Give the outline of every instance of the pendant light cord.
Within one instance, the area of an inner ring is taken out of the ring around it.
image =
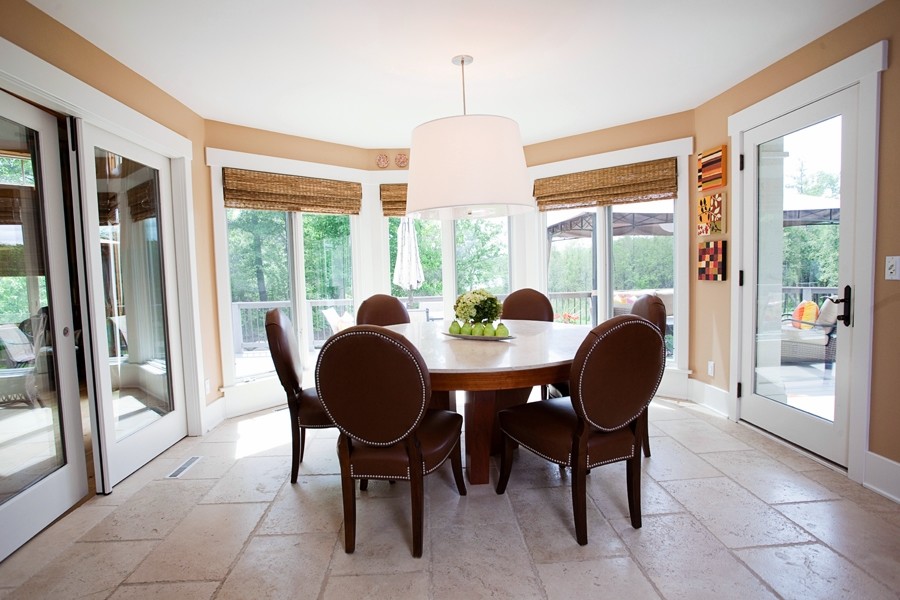
[[[460,62],[462,82],[462,90],[463,112],[464,117],[467,113],[466,108],[466,102],[465,79],[465,59],[463,58]]]

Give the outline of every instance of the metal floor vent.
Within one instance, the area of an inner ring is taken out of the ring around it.
[[[172,472],[165,478],[178,478],[192,466],[200,460],[201,456],[192,456],[179,466]]]

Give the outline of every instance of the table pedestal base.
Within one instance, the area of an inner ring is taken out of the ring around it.
[[[466,465],[468,480],[472,485],[490,483],[490,455],[500,453],[502,440],[496,416],[497,411],[516,405],[526,403],[533,388],[524,388],[504,390],[466,392],[464,413]]]

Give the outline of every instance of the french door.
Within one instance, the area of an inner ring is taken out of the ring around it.
[[[0,561],[86,496],[88,487],[76,367],[77,328],[72,315],[58,141],[57,120],[49,114],[0,91],[0,349],[0,532]]]
[[[854,216],[856,212],[857,86],[853,86],[744,132],[742,151],[746,167],[743,182],[744,211],[745,269],[744,313],[741,381],[744,391],[739,417],[844,467],[848,461],[849,392],[852,377],[866,377],[849,369],[853,335],[854,248],[856,244]]]
[[[175,281],[170,166],[169,159],[88,124],[80,123],[82,199],[81,208],[89,316],[92,405],[97,429],[95,451],[100,457],[96,488],[103,493],[186,435],[187,431],[180,346],[170,341],[180,339],[174,286],[166,283]]]

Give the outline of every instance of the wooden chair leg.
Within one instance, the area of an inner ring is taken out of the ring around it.
[[[366,491],[368,487],[368,479],[362,479],[358,480],[360,481],[359,488],[360,486],[360,491]]]
[[[467,489],[464,480],[462,469],[461,444],[458,438],[455,446],[450,456],[452,469],[459,495],[463,496],[467,495]]]
[[[355,538],[356,528],[355,515],[356,511],[355,500],[356,499],[354,482],[350,474],[350,463],[348,442],[342,436],[338,444],[338,452],[341,470],[342,494],[343,511],[344,515],[345,541],[345,552],[349,554],[354,552],[355,548]]]
[[[638,450],[632,458],[627,459],[626,464],[627,491],[629,510],[632,526],[636,529],[641,528],[642,524],[641,507],[641,458]]]
[[[302,463],[305,451],[306,429],[305,427],[300,427],[300,435],[299,462]]]
[[[575,525],[577,543],[585,546],[588,542],[586,518],[586,465],[581,463],[586,459],[576,456],[572,469],[573,480],[572,481],[572,492],[573,510]]]
[[[421,558],[423,551],[424,502],[424,487],[422,467],[420,462],[418,466],[411,465],[410,482],[413,541],[412,557],[416,558]]]
[[[291,476],[290,481],[292,484],[297,482],[299,469],[299,463],[302,462],[302,452],[303,442],[301,441],[303,434],[303,428],[299,428],[296,424],[296,419],[292,419],[293,430],[292,431],[292,448],[291,471]]]
[[[644,457],[651,457],[649,437],[649,406],[644,412],[639,419],[643,439],[642,444]]]
[[[504,442],[501,457],[501,465],[500,474],[496,489],[496,494],[504,494],[511,472],[513,456],[513,451],[517,444],[513,439],[504,433]]]

